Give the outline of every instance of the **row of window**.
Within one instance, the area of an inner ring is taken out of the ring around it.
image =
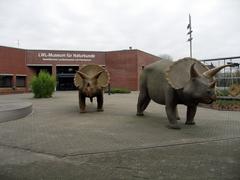
[[[0,75],[0,88],[6,88],[13,87],[13,76],[11,75]],[[16,82],[15,86],[18,87],[26,87],[26,76],[16,76]]]

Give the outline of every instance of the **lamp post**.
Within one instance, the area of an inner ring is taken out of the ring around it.
[[[193,30],[192,32],[191,20],[191,16],[189,13],[189,23],[187,27],[187,29],[189,29],[188,33],[186,34],[190,36],[189,37],[187,41],[191,42],[190,43],[190,56],[192,59],[192,43],[193,37],[192,39],[192,34]]]

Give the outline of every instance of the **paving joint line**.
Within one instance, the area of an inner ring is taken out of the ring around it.
[[[30,152],[32,153],[44,155],[51,156],[58,158],[62,158],[66,156],[67,155],[60,155],[52,153],[50,153],[42,151],[33,150],[30,148],[23,147],[11,145],[7,145],[7,144],[0,143],[0,146],[9,148],[19,150]]]
[[[193,145],[205,143],[212,142],[217,142],[230,140],[234,140],[239,139],[240,141],[240,137],[232,137],[230,138],[224,138],[216,139],[206,140],[191,142],[176,143],[172,144],[157,145],[155,146],[141,147],[131,148],[115,150],[103,151],[96,152],[82,153],[76,153],[68,154],[63,158],[67,157],[82,156],[94,155],[103,154],[112,153],[127,152],[139,150],[145,150],[159,148],[176,147],[178,146]]]
[[[170,144],[159,145],[144,147],[140,147],[130,148],[115,150],[103,151],[95,152],[77,153],[64,154],[62,155],[51,153],[46,152],[42,151],[33,150],[29,148],[27,148],[16,146],[9,145],[1,143],[0,142],[0,146],[14,149],[21,150],[37,154],[45,155],[50,156],[61,159],[70,157],[81,156],[97,155],[102,154],[117,153],[124,152],[128,152],[140,150],[145,150],[161,148],[175,147],[180,146],[195,145],[204,143],[217,142],[232,140],[240,140],[240,137],[232,137],[228,138],[218,138],[220,139],[215,138],[207,140],[198,141],[192,142],[186,142]]]

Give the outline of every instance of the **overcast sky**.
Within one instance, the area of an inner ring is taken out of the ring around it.
[[[0,0],[0,45],[18,47],[18,40],[20,48],[33,49],[79,50],[104,51],[127,49],[131,46],[135,49],[139,49],[156,55],[165,54],[169,54],[175,59],[189,56],[189,46],[187,34],[188,14],[190,13],[192,17],[193,39],[193,57],[200,59],[233,56],[240,56],[240,0],[135,0]]]

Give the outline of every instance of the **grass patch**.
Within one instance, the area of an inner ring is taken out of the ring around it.
[[[129,89],[125,88],[111,88],[110,91],[111,94],[120,93],[120,94],[131,93],[131,91]],[[108,93],[108,89],[106,89],[105,93]]]

